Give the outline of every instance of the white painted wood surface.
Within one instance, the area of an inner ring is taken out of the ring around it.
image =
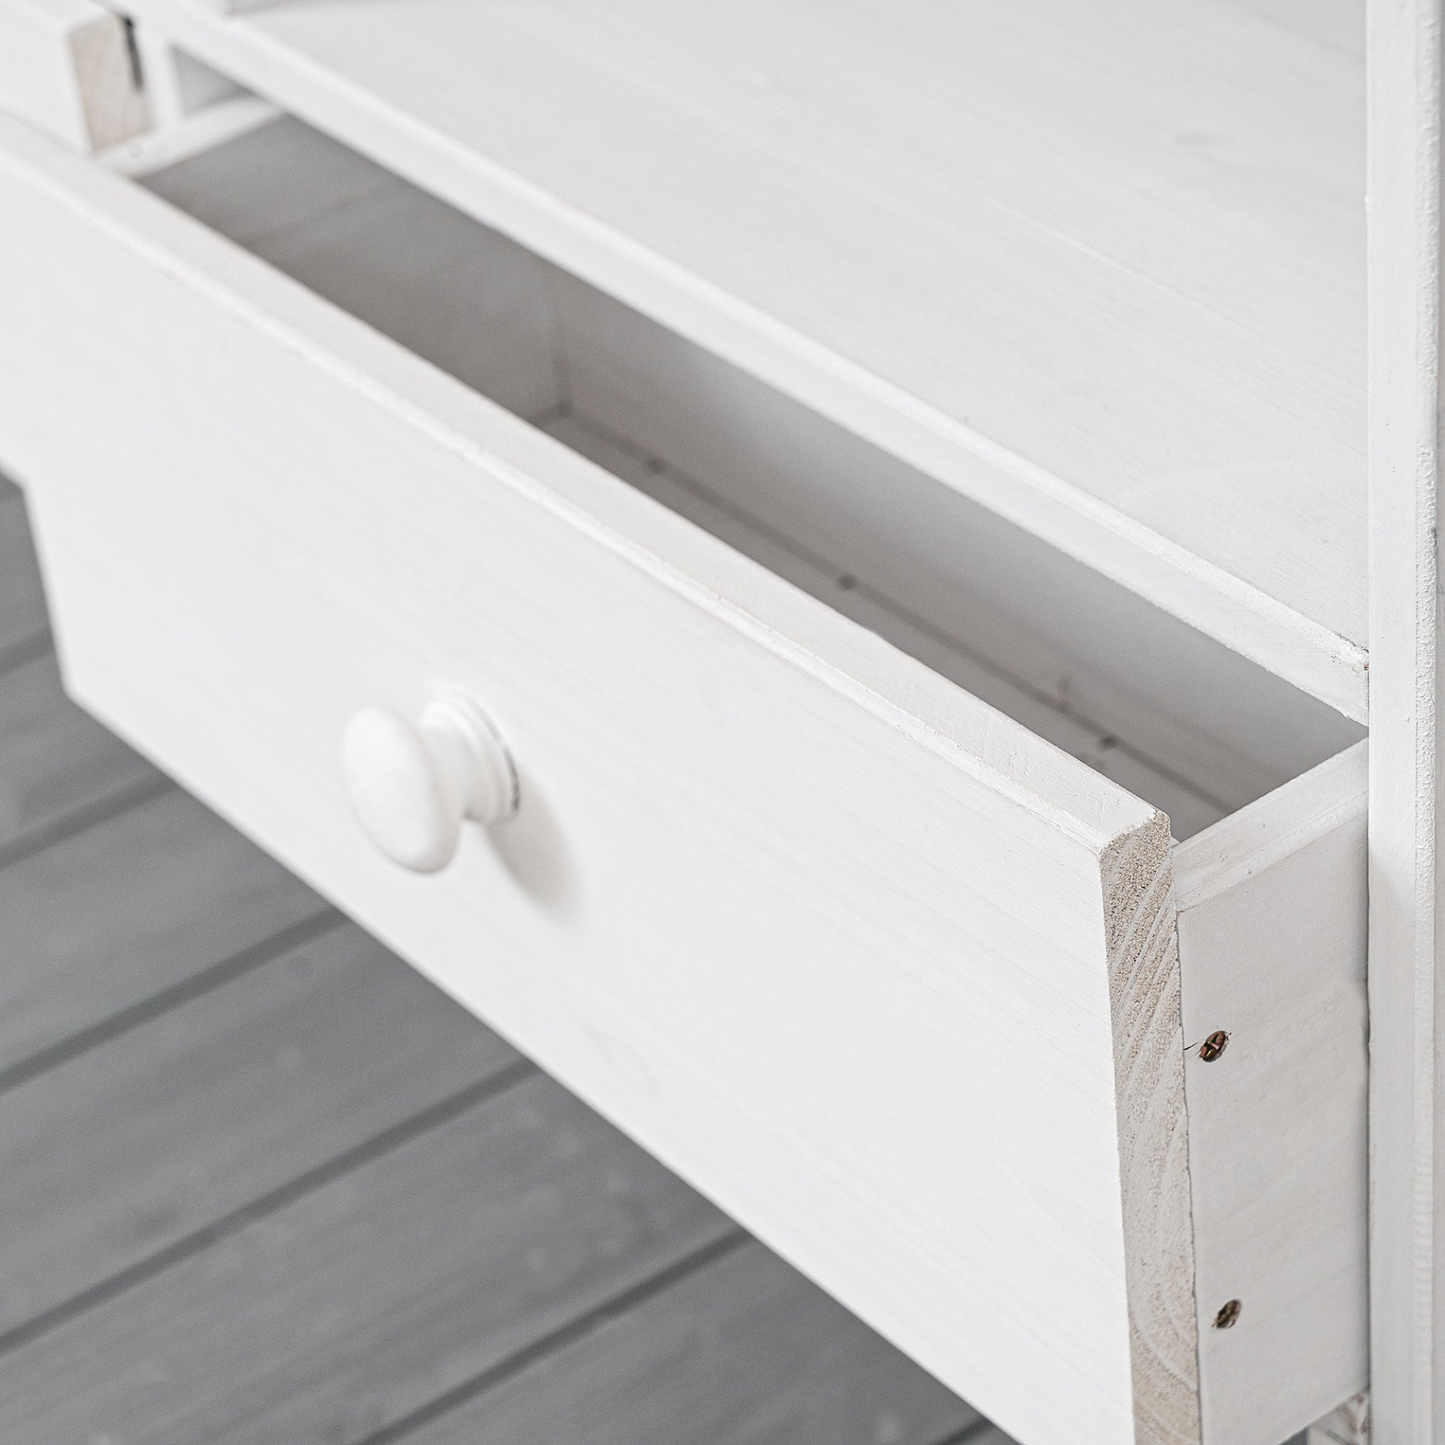
[[[1366,746],[1362,742],[1175,849],[1200,1351],[1201,1403],[1206,1438],[1236,1445],[1276,1445],[1368,1379],[1366,1220]],[[1219,1311],[1235,1298],[1243,1305],[1237,1323],[1214,1328]],[[1223,1053],[1207,1061],[1200,1050],[1216,1031],[1228,1036]]]
[[[1364,714],[1362,95],[1359,61],[1218,0],[1162,6],[1122,0],[1084,7],[1058,0],[999,6],[915,5],[906,25],[880,0],[817,8],[759,0],[745,12],[671,0],[516,5],[500,0],[322,0],[227,17],[191,0],[137,0],[134,9],[223,71],[1087,563],[1355,717]]]
[[[1440,397],[1441,7],[1437,0],[1371,0],[1369,7],[1370,96],[1370,309],[1371,363],[1370,499],[1372,695],[1370,932],[1371,1094],[1371,1248],[1372,1430],[1379,1445],[1432,1445],[1445,1434],[1445,1201],[1440,1182],[1445,1146],[1438,1120],[1444,1015],[1437,1001],[1441,956],[1439,898],[1441,728],[1439,511]]]
[[[1353,56],[1363,58],[1365,50],[1365,0],[1232,0],[1237,4],[1275,22]]]
[[[362,708],[348,723],[342,742],[342,761],[353,811],[382,853],[400,865],[421,872],[436,872],[454,860],[466,825],[498,826],[515,816],[519,802],[518,778],[511,757],[493,725],[472,698],[448,695],[430,702],[415,722],[379,707]]]
[[[116,144],[141,131],[147,123],[146,99],[137,84],[122,20],[87,0],[0,0],[0,108],[50,133],[80,152],[90,152]]]
[[[1169,814],[1176,839],[1189,836],[1359,739],[1359,727],[1033,537],[680,338],[290,118],[147,178],[147,187],[546,430],[638,488],[886,639]]]
[[[10,128],[0,189],[25,238],[4,248],[0,453],[31,480],[73,686],[174,769],[1024,1439],[1196,1440],[1190,1208],[1167,829],[1152,810],[1003,717],[164,207]],[[522,770],[522,816],[430,884],[407,878],[372,855],[349,818],[334,750],[348,715],[369,702],[414,712],[441,686],[468,686],[494,707]],[[897,1056],[889,1090],[850,1076],[844,1048],[859,1028]],[[98,424],[84,436],[64,426],[62,378],[88,395]],[[1234,919],[1236,878],[1227,865],[1192,905]],[[1210,830],[1195,841],[1196,860],[1230,847]],[[1262,911],[1287,921],[1297,901],[1285,891]],[[1347,866],[1331,895],[1359,902]],[[180,706],[157,678],[187,677]],[[1294,816],[1288,796],[1255,817]],[[1321,841],[1306,828],[1280,855]],[[77,318],[95,313],[83,348]]]
[[[1149,1410],[1179,1416],[1141,1439],[1193,1439],[1187,1211],[1182,1102],[1167,830],[1147,805],[146,195],[7,126],[2,204],[17,221],[3,255],[5,461],[31,484],[72,686],[86,700],[456,992],[1017,1434],[1060,1439],[1084,1417],[1101,1443],[1133,1433],[1127,1270]],[[520,770],[525,812],[488,847],[471,838],[453,870],[423,881],[378,857],[349,816],[335,750],[348,715],[366,702],[410,711],[443,682],[486,697]],[[855,1071],[859,1030],[900,1050],[885,1087]],[[1120,1035],[1130,1088],[1117,1114],[1111,991],[1132,1022]],[[60,376],[87,396],[92,420],[77,445]],[[146,668],[123,662],[125,637],[145,638]]]

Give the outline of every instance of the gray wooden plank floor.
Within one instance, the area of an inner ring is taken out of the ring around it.
[[[0,1438],[15,1445],[275,1445],[935,1445],[1008,1445],[994,1428],[63,697],[20,494],[0,480]]]

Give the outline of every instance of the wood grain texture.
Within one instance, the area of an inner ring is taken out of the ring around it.
[[[13,1330],[154,1257],[173,1251],[192,1235],[462,1090],[519,1063],[513,1051],[399,960],[352,926],[337,928],[0,1096],[0,1153],[9,1163],[0,1178],[0,1334]]]
[[[626,1317],[606,1323],[405,1437],[410,1445],[631,1445],[641,1441],[681,1445],[746,1445],[763,1440],[799,1445],[877,1445],[877,1441],[937,1445],[980,1421],[978,1416],[831,1300],[753,1242],[653,1294]]]
[[[62,689],[55,658],[47,651],[33,660],[0,673],[0,861],[13,859],[87,820],[164,786],[164,781],[153,767],[67,699]]]
[[[26,243],[1,245],[3,447],[31,489],[69,670],[78,693],[454,993],[1015,1434],[1115,1442],[1134,1430],[1125,1234],[1109,967],[1126,968],[1124,913],[1106,940],[1105,899],[1125,899],[1132,870],[1106,895],[1104,854],[1143,829],[1156,853],[1165,835],[1153,809],[941,678],[149,196],[6,126],[0,189]],[[456,865],[431,880],[403,876],[368,848],[349,816],[335,750],[348,717],[365,703],[413,713],[439,685],[471,691],[490,708],[520,763],[524,810],[494,841],[470,837]],[[68,428],[54,376],[85,390],[96,425]],[[863,1036],[892,1042],[894,1068],[858,1073]],[[1155,1139],[1152,1102],[1141,1096],[1128,1114],[1143,1159]],[[1166,1279],[1177,1257],[1150,1239],[1143,1277]],[[1138,1045],[1146,1086],[1158,1057],[1157,1032]]]
[[[1369,445],[1372,729],[1370,768],[1370,1307],[1372,1430],[1381,1445],[1431,1445],[1445,1434],[1445,1196],[1440,1185],[1445,1146],[1438,1118],[1445,1062],[1445,1012],[1437,1003],[1442,962],[1439,780],[1442,775],[1439,516],[1440,510],[1441,197],[1442,11],[1438,0],[1371,0],[1369,7],[1370,378],[1371,420]]]
[[[550,1081],[536,1076],[388,1152],[0,1359],[0,1432],[15,1445],[39,1445],[106,1434],[156,1445],[270,1445],[277,1440],[357,1443],[506,1360],[699,1251],[736,1235],[729,1221]]]
[[[1146,827],[1111,845],[1103,854],[1105,925],[1119,1128],[1120,1184],[1123,1202],[1135,1415],[1134,1438],[1138,1445],[1192,1445],[1201,1440],[1194,1299],[1194,1251],[1190,1196],[1188,1124],[1185,1110],[1180,1012],[1180,966],[1174,906],[1168,819],[1159,813]]]
[[[1305,1439],[1305,1445],[1369,1445],[1369,1396],[1367,1392],[1352,1396],[1311,1427]]]
[[[0,109],[22,117],[76,149],[87,153],[116,144],[141,131],[147,123],[146,100],[135,79],[122,20],[86,0],[0,0]]]
[[[1184,1058],[1194,1210],[1202,1408],[1206,1438],[1236,1445],[1273,1445],[1364,1384],[1368,1374],[1365,934],[1366,930],[1366,756],[1363,744],[1306,774],[1177,849],[1174,859],[1183,986]],[[1242,1302],[1240,1320],[1228,1329],[1212,1328],[1216,1313],[1232,1298]],[[1224,1053],[1206,1063],[1199,1048],[1217,1030],[1229,1035]]]
[[[525,1065],[479,1023],[353,926],[340,927],[0,1094],[0,1327],[0,1353],[207,1249],[242,1226],[378,1155],[404,1133],[429,1127],[486,1088],[503,1088]],[[469,1395],[468,1416],[483,1398],[518,1426],[584,1414],[588,1431],[628,1432],[641,1404],[651,1439],[678,1440],[718,1421],[802,1445],[819,1439],[933,1445],[979,1423],[975,1413],[755,1243],[741,1252],[742,1270],[703,1268],[703,1288],[665,1287],[669,1310],[653,1309],[644,1284],[635,1308],[608,1309],[602,1322],[583,1315],[571,1333],[593,1344],[627,1342],[606,1399],[568,1361],[546,1367],[566,1345],[539,1349],[519,1391],[506,1371],[498,1388]],[[223,1295],[190,1317],[198,1332],[226,1305]],[[12,721],[0,714],[0,750],[13,735]],[[634,1150],[618,1140],[619,1162],[629,1163]]]
[[[906,26],[879,0],[833,6],[822,29],[813,6],[756,0],[745,14],[667,0],[604,0],[561,6],[444,0],[279,5],[228,19],[188,0],[137,0],[136,12],[172,31],[200,58],[609,292],[1038,535],[1357,718],[1364,713],[1363,295],[1359,62],[1225,3],[1076,5],[1053,0],[1004,7],[914,6]]]
[[[325,910],[318,897],[193,800],[173,789],[0,870],[0,915],[5,921],[5,968],[0,973],[0,1070],[9,1070],[164,990],[176,986]]]

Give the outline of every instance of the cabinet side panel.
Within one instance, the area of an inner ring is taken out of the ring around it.
[[[1366,756],[1363,743],[1240,812],[1176,851],[1187,1095],[1195,1225],[1204,1438],[1208,1445],[1274,1445],[1365,1384],[1367,1377],[1365,879]],[[1240,1303],[1234,1324],[1214,1324],[1232,1300]]]

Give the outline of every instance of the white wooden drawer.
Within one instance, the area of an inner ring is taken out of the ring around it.
[[[1364,1384],[1363,754],[1346,725],[1132,603],[1125,646],[1093,636],[1113,605],[1073,563],[1033,576],[982,514],[962,541],[952,494],[891,466],[676,341],[286,121],[155,185],[457,373],[451,376],[159,198],[6,120],[0,139],[0,461],[29,487],[69,683],[76,696],[1025,1442],[1198,1441],[1270,1445]],[[521,813],[489,834],[472,828],[448,870],[422,878],[382,859],[352,818],[338,758],[347,720],[370,704],[414,717],[441,690],[471,694],[498,723],[521,774]],[[1180,753],[1244,807],[1204,828],[1211,806],[1147,745],[1096,746],[1109,777],[1038,735],[1092,737],[1068,702],[979,670],[1025,725],[473,389],[480,386],[587,447],[803,582],[838,558],[877,570],[841,578],[838,602],[956,675],[972,667],[968,645],[939,631],[952,586],[993,597],[978,635],[1051,667],[1052,647],[1115,657],[1076,671],[1087,702],[1163,737],[1168,679],[1201,720]],[[726,499],[637,460],[653,450],[737,481]],[[1169,818],[1130,789],[1149,785],[1194,811],[1194,837],[1172,846]],[[1230,1037],[1224,1056],[1206,1063],[1200,1045],[1218,1029]],[[635,447],[608,434],[626,415]]]

